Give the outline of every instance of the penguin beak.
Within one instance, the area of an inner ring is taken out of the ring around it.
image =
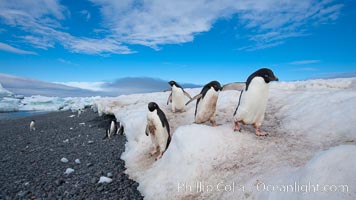
[[[275,78],[271,79],[271,81],[279,81],[278,77],[273,77]]]

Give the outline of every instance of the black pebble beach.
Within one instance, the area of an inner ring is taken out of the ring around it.
[[[0,167],[0,199],[143,199],[137,189],[138,185],[125,174],[125,162],[119,158],[125,149],[126,139],[124,135],[115,135],[109,139],[103,139],[113,117],[107,116],[102,117],[87,108],[80,116],[70,111],[56,112],[28,117],[0,120],[0,150],[1,154]],[[112,183],[98,183],[100,176],[112,177]],[[30,132],[29,125],[32,119],[36,121],[36,130]],[[71,168],[75,171],[68,175],[64,174],[67,168]],[[62,162],[61,158],[66,158],[68,162]],[[80,160],[79,164],[75,162],[76,158]]]

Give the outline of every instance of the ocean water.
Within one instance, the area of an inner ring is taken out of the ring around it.
[[[7,119],[12,119],[21,117],[25,117],[32,116],[36,115],[50,113],[47,111],[18,111],[16,112],[0,112],[0,120]]]

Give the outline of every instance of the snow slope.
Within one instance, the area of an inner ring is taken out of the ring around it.
[[[356,199],[356,170],[352,167],[356,165],[355,149],[356,134],[354,130],[356,126],[356,78],[347,78],[343,79],[314,80],[295,82],[288,82],[272,83],[270,87],[270,95],[265,120],[261,129],[269,133],[268,137],[256,137],[253,128],[249,126],[242,126],[242,132],[233,132],[232,116],[238,102],[239,91],[225,91],[220,93],[217,106],[216,119],[220,126],[214,128],[208,124],[193,124],[195,103],[190,104],[185,113],[172,113],[166,103],[169,93],[157,93],[126,95],[115,98],[103,98],[95,101],[95,106],[100,114],[114,114],[118,120],[124,124],[127,140],[125,153],[121,157],[126,161],[127,172],[131,178],[139,182],[139,189],[146,199],[271,199],[301,198],[308,199],[308,195],[315,199],[322,199],[326,197],[336,199]],[[172,138],[171,144],[162,158],[155,162],[153,157],[149,156],[152,141],[145,134],[147,104],[151,101],[157,102],[166,114],[171,126]],[[307,181],[322,184],[341,184],[348,185],[350,190],[346,192],[310,192],[306,195],[302,192],[264,192],[257,189],[262,183],[275,184],[290,184],[290,182],[305,182]],[[186,89],[193,96],[200,92],[200,89]]]

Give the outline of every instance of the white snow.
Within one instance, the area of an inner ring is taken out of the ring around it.
[[[309,181],[316,184],[343,184],[349,185],[349,193],[331,192],[322,193],[316,192],[309,194],[312,199],[338,199],[342,198],[351,199],[356,199],[356,174],[352,166],[356,166],[355,148],[356,141],[356,78],[345,78],[341,79],[315,80],[292,82],[280,82],[270,84],[270,92],[265,119],[262,125],[261,129],[269,133],[269,137],[257,137],[254,133],[254,129],[250,126],[242,126],[242,132],[233,132],[233,126],[232,117],[237,105],[240,92],[236,91],[228,91],[220,92],[217,106],[216,117],[217,123],[222,125],[213,128],[209,123],[203,124],[193,124],[194,118],[195,103],[188,104],[186,113],[172,113],[170,106],[166,102],[169,94],[161,92],[157,93],[125,95],[114,98],[104,98],[96,100],[93,108],[97,110],[99,114],[114,114],[118,120],[124,125],[127,141],[122,157],[125,161],[128,175],[133,179],[139,182],[139,190],[146,199],[283,199],[309,198],[298,192],[283,193],[279,192],[269,193],[258,191],[255,186],[262,182],[270,184],[288,184],[295,181],[302,183]],[[161,159],[155,162],[153,157],[149,155],[151,148],[151,139],[145,135],[147,104],[152,101],[156,102],[165,113],[171,126],[172,140],[170,146]],[[200,92],[200,89],[186,89],[193,96]],[[231,185],[235,186],[233,191],[228,191]],[[203,187],[196,187],[198,182]]]
[[[19,111],[17,110],[30,111],[51,111],[66,110],[70,110],[74,111],[85,108],[87,106],[91,106],[95,100],[99,99],[101,97],[68,97],[64,98],[56,97],[49,97],[37,95],[32,96],[28,97],[14,96],[1,96],[9,93],[3,93],[0,87],[0,112]]]
[[[67,175],[68,175],[74,172],[75,170],[71,168],[67,168],[64,174]]]
[[[68,163],[69,160],[67,158],[63,157],[63,159],[62,157],[60,161],[64,163]]]
[[[95,100],[99,99],[101,97],[68,97],[64,98],[56,97],[50,97],[35,95],[29,97],[25,97],[21,95],[16,95],[2,87],[0,82],[0,112],[7,112],[23,110],[24,111],[49,111],[66,110],[70,110],[75,111],[83,108],[87,106],[91,106]]]
[[[101,176],[99,182],[97,183],[111,183],[112,181],[112,179],[104,176]]]
[[[80,159],[75,159],[75,162],[76,164],[80,164],[81,163]]]
[[[292,190],[284,192],[270,192],[264,191],[259,194],[258,199],[298,199],[302,200],[307,199],[328,199],[332,200],[337,199],[349,200],[355,199],[355,192],[356,180],[355,176],[356,172],[356,145],[341,145],[320,153],[315,156],[303,167],[291,173],[280,173],[274,177],[271,177],[269,183],[264,183],[259,186],[259,189],[263,190],[267,185],[271,183],[275,186],[286,184],[294,186],[296,181],[300,187],[295,187],[295,190],[301,190],[293,195],[290,194]]]
[[[94,100],[101,98],[99,97],[68,97],[64,98],[56,97],[48,97],[36,95],[29,97],[25,97],[21,102],[20,106],[20,110],[37,110],[46,111],[67,110],[71,110],[76,111],[74,110],[82,109],[86,106],[90,106],[92,105]]]

